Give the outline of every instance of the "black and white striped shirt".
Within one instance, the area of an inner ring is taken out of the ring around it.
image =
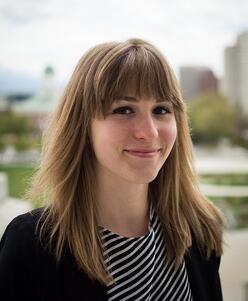
[[[166,264],[164,259],[166,250],[161,226],[156,213],[151,206],[150,217],[149,233],[140,237],[129,238],[118,235],[105,228],[100,228],[101,236],[105,251],[104,253],[105,261],[108,270],[113,277],[115,281],[107,286],[107,290],[108,300],[112,300],[125,301],[123,300],[141,301],[145,300],[156,301],[168,300],[173,301],[192,301],[192,297],[186,269],[184,261],[178,270],[174,270],[174,261],[170,264]]]

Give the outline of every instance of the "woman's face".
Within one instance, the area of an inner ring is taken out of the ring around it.
[[[112,178],[119,177],[127,181],[134,183],[148,183],[154,180],[170,153],[176,138],[177,130],[175,118],[172,103],[165,101],[158,101],[153,98],[139,98],[128,95],[114,102],[111,107],[105,118],[93,118],[91,126],[91,134],[92,144],[97,160],[97,171]]]

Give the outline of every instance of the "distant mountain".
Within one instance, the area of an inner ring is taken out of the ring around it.
[[[39,87],[41,83],[41,80],[37,78],[31,76],[24,73],[16,72],[12,70],[7,69],[0,66],[0,96],[4,96],[16,94],[32,94],[36,92]]]

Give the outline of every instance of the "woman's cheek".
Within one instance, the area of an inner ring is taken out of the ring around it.
[[[176,123],[172,123],[172,124],[164,129],[163,134],[164,138],[169,142],[170,140],[173,144],[177,136],[177,128]]]

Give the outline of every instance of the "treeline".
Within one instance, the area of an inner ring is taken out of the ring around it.
[[[248,131],[248,125],[245,118],[242,114],[242,111],[237,107],[232,106],[226,97],[220,94],[212,93],[200,95],[188,103],[188,111],[189,121],[191,129],[191,133],[194,143],[201,144],[216,145],[222,138],[228,139],[232,143],[248,147],[248,139],[247,135]]]
[[[8,110],[7,112],[0,112],[0,151],[4,150],[7,146],[14,146],[18,150],[24,150],[32,148],[36,148],[40,146],[41,133],[38,128],[38,127],[34,125],[33,119],[28,116],[17,114]]]

